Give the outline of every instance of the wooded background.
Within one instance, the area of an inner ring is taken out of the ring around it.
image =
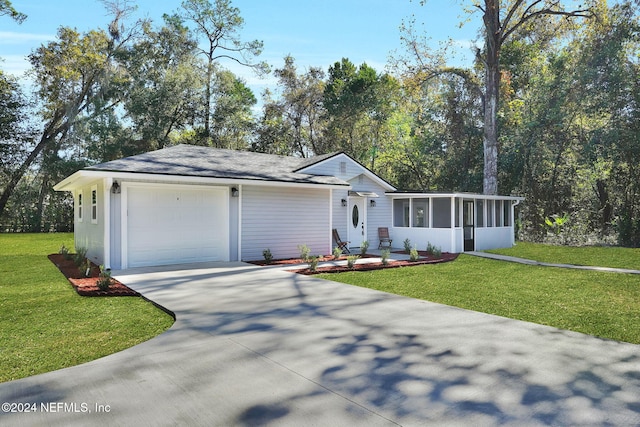
[[[453,46],[437,51],[428,48],[426,30],[407,21],[398,32],[406,49],[393,55],[385,71],[340,58],[327,70],[319,68],[297,69],[294,57],[287,57],[273,70],[259,60],[262,42],[242,40],[242,13],[227,0],[185,0],[179,13],[165,16],[163,22],[128,21],[129,4],[105,1],[114,19],[108,28],[82,33],[61,26],[56,40],[43,45],[29,55],[34,92],[28,94],[18,81],[0,70],[0,231],[70,231],[73,226],[72,197],[52,190],[53,185],[84,166],[182,143],[305,157],[336,151],[346,152],[398,188],[419,191],[473,192],[525,196],[519,208],[521,238],[538,241],[554,237],[544,219],[567,218],[559,229],[562,243],[613,243],[640,247],[640,51],[639,0],[622,1],[609,5],[605,0],[591,0],[574,9],[557,0],[468,1],[469,18],[483,21],[478,37],[485,42],[471,67],[454,67],[446,63]],[[276,90],[255,95],[244,81],[220,65],[221,58],[230,58],[260,73],[274,72],[279,84]],[[25,19],[7,0],[0,0],[0,19]]]

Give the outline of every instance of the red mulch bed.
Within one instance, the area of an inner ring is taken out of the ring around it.
[[[303,264],[307,263],[300,258],[293,258],[289,259],[285,259],[273,260],[268,264],[264,260],[248,261],[246,262],[256,265],[264,266],[267,265],[290,265]],[[318,260],[320,262],[332,261],[336,260],[332,255],[326,255],[324,256],[320,256]],[[375,255],[364,254],[364,256],[358,255],[361,258],[368,258],[375,257]],[[346,260],[348,255],[342,255],[338,260]]]
[[[404,260],[392,261],[385,265],[380,262],[372,263],[355,264],[351,269],[346,266],[338,266],[318,267],[314,272],[308,269],[290,270],[292,272],[305,275],[311,275],[325,273],[335,273],[353,271],[368,271],[392,268],[396,268],[439,263],[452,261],[456,259],[458,254],[444,252],[438,259],[432,256],[420,255],[427,257],[414,261]],[[398,253],[405,253],[403,252],[395,252]]]
[[[140,294],[134,291],[113,278],[111,280],[111,284],[106,291],[100,290],[97,285],[98,277],[100,272],[99,267],[92,263],[89,277],[85,277],[84,273],[79,271],[73,260],[66,260],[62,254],[52,254],[47,257],[61,272],[69,281],[79,295],[84,296],[140,296]]]

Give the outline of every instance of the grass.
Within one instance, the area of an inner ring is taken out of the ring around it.
[[[0,341],[0,382],[17,379],[90,361],[122,350],[147,340],[163,332],[173,324],[173,318],[143,299],[135,297],[90,298],[78,296],[61,272],[45,257],[51,253],[57,253],[61,244],[73,249],[73,234],[0,234]]]
[[[518,242],[511,248],[486,251],[494,253],[530,259],[541,262],[621,268],[640,270],[640,248],[606,247],[589,246],[573,247],[540,244],[525,242]]]
[[[455,262],[367,272],[354,272],[319,275],[326,279],[463,308],[556,327],[620,341],[640,344],[640,276],[636,275],[596,272],[525,265],[479,258],[461,254]],[[604,251],[609,248],[599,248]]]

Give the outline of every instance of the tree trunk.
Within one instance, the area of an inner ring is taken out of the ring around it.
[[[499,0],[485,0],[485,9],[484,20],[486,35],[485,91],[483,143],[484,153],[484,166],[483,193],[487,195],[498,195],[498,141],[497,118],[500,81],[499,54],[501,41]]]
[[[212,53],[210,53],[207,66],[207,79],[205,91],[205,102],[204,123],[204,127],[205,145],[210,146],[211,137],[210,122],[211,112],[211,105],[212,85],[212,81],[214,70],[214,65],[213,60],[211,57]]]
[[[12,195],[21,179],[26,171],[45,147],[49,141],[45,133],[40,141],[18,169],[12,174],[11,178],[7,184],[4,191],[0,197],[0,217],[2,217],[4,210],[9,199]]]

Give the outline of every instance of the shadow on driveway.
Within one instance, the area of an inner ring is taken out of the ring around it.
[[[110,411],[0,414],[13,425],[84,425],[94,422],[109,425],[347,425],[640,425],[640,347],[579,334],[275,270],[240,264],[219,264],[174,271],[126,271],[116,275],[119,280],[176,313],[176,323],[168,332],[134,348],[87,364],[0,385],[0,402],[64,402],[109,405]]]

